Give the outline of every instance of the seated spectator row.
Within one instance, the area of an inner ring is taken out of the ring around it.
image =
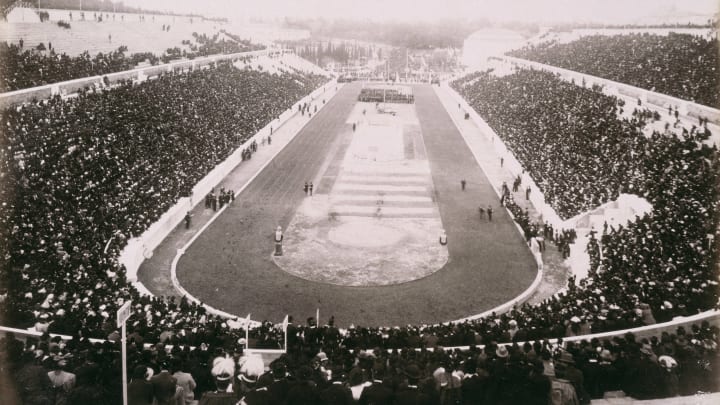
[[[124,270],[116,260],[127,239],[141,234],[182,197],[189,195],[193,186],[251,136],[326,81],[321,76],[292,74],[274,75],[248,69],[237,69],[229,62],[222,62],[216,67],[180,74],[166,74],[139,84],[123,83],[108,91],[79,93],[77,97],[65,99],[59,97],[0,112],[4,135],[0,161],[3,186],[0,192],[0,240],[3,250],[0,267],[1,285],[9,294],[0,307],[0,318],[12,325],[32,324],[39,308],[56,315],[59,309],[67,318],[81,320],[80,326],[98,333],[108,314],[112,314],[123,300],[133,297],[134,291],[124,280]]]
[[[447,350],[431,341],[424,341],[421,349],[390,350],[381,343],[354,350],[352,336],[373,333],[367,330],[341,330],[330,324],[317,328],[312,317],[305,326],[288,325],[289,352],[266,365],[260,356],[246,353],[241,333],[230,331],[207,334],[196,345],[143,344],[143,336],[136,331],[128,337],[128,403],[186,403],[198,399],[200,403],[255,404],[533,404],[564,403],[587,404],[609,392],[622,391],[638,400],[693,395],[699,392],[717,392],[720,388],[716,373],[720,365],[718,328],[705,323],[641,339],[631,333],[605,340],[596,339],[554,344],[546,340],[508,345],[489,342],[482,347],[473,345],[466,349]],[[0,371],[12,385],[4,390],[5,400],[26,403],[97,403],[118,404],[121,400],[121,375],[117,340],[93,344],[80,334],[65,342],[47,335],[21,343],[11,334],[0,341],[0,355],[7,361]]]
[[[133,69],[140,63],[145,62],[155,65],[161,62],[166,63],[182,58],[192,59],[203,56],[236,53],[264,49],[264,46],[253,44],[245,40],[231,40],[219,39],[219,33],[212,37],[202,34],[192,33],[196,45],[187,40],[182,43],[190,47],[189,51],[178,47],[168,49],[163,55],[155,55],[148,52],[126,55],[128,47],[122,46],[115,51],[107,54],[99,53],[93,56],[86,52],[76,57],[56,53],[49,41],[47,48],[43,45],[42,49],[24,49],[22,41],[17,45],[4,43],[0,43],[0,68],[3,73],[0,82],[0,93],[86,77],[101,75]]]
[[[709,39],[696,35],[672,33],[665,35],[629,33],[625,35],[596,35],[586,36],[568,43],[545,42],[508,53],[508,55],[526,59],[596,76],[684,99],[715,108],[720,108],[720,82],[717,68],[720,64],[718,57],[718,41],[716,35]]]

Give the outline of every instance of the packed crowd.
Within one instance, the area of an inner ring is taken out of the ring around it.
[[[720,82],[717,71],[720,61],[718,57],[718,41],[716,35],[709,39],[699,36],[671,32],[667,35],[643,34],[632,33],[612,36],[600,35],[586,36],[569,43],[546,42],[510,52],[509,55],[592,75],[654,91],[716,108],[720,107]]]
[[[165,76],[136,85],[128,83],[106,92],[81,92],[76,99],[53,99],[2,112],[1,122],[8,135],[2,140],[1,171],[9,187],[0,189],[0,241],[6,253],[1,260],[0,318],[14,326],[77,336],[72,342],[32,341],[26,349],[9,348],[18,378],[40,378],[49,368],[68,367],[77,375],[68,396],[118,394],[117,330],[113,314],[129,298],[135,304],[128,331],[137,347],[131,357],[137,391],[148,393],[148,367],[155,372],[197,366],[195,389],[174,389],[176,395],[219,395],[233,385],[234,400],[271,386],[289,370],[285,393],[297,388],[301,393],[287,398],[316,398],[324,392],[321,379],[310,385],[314,356],[322,349],[331,359],[325,385],[348,385],[358,400],[373,375],[360,365],[360,349],[397,349],[486,344],[485,350],[434,354],[428,351],[374,352],[373,365],[379,360],[398,404],[403,390],[414,387],[435,402],[455,396],[442,387],[464,386],[465,376],[484,375],[487,387],[480,396],[494,403],[516,403],[520,398],[543,399],[552,362],[577,365],[592,385],[603,379],[584,368],[610,362],[616,373],[607,384],[588,387],[559,371],[554,375],[570,381],[578,398],[618,387],[638,397],[718,389],[700,377],[717,363],[717,331],[706,326],[638,343],[631,338],[571,345],[563,354],[542,344],[499,349],[496,342],[538,341],[648,325],[715,307],[718,301],[715,240],[707,237],[717,231],[717,150],[698,144],[700,133],[674,137],[655,134],[646,139],[638,126],[616,118],[617,100],[539,72],[522,72],[496,80],[484,72],[454,84],[490,123],[545,192],[552,186],[556,191],[552,206],[573,207],[596,205],[616,196],[619,188],[646,197],[655,211],[627,226],[606,229],[601,236],[603,257],[597,273],[536,305],[525,304],[506,313],[457,324],[341,329],[328,325],[289,326],[289,356],[261,383],[260,371],[245,376],[250,388],[237,387],[238,362],[212,376],[212,357],[229,355],[243,345],[280,348],[284,332],[267,321],[249,331],[251,343],[238,341],[244,336],[242,319],[221,319],[189,301],[142,297],[127,283],[116,256],[127,238],[140,234],[201,178],[247,138],[321,83],[321,77],[286,74],[281,76],[234,68],[223,62],[217,68]],[[677,381],[677,390],[652,395],[646,375]],[[39,389],[20,394],[42,396],[48,381],[20,380],[21,385]],[[504,390],[496,387],[518,382],[526,389]],[[109,339],[107,344],[89,345],[87,337]],[[443,365],[445,377],[434,378],[439,365]],[[157,343],[174,345],[169,354]],[[150,350],[142,350],[140,342],[154,344]],[[570,240],[575,236],[563,233],[558,239]]]
[[[587,404],[609,392],[621,390],[636,399],[650,399],[719,391],[720,353],[717,349],[719,330],[706,322],[641,339],[630,333],[610,339],[552,343],[546,340],[517,344],[500,345],[493,341],[463,349],[447,349],[427,339],[420,349],[389,350],[380,342],[353,350],[352,331],[339,330],[330,324],[318,328],[311,317],[305,326],[287,325],[288,352],[266,365],[259,355],[248,354],[244,349],[246,343],[240,333],[209,334],[192,344],[143,343],[143,336],[136,331],[128,336],[128,397],[130,405],[160,403],[187,404],[197,400],[201,404],[414,404]],[[68,342],[47,335],[21,343],[11,334],[0,341],[0,354],[7,360],[1,370],[17,390],[5,389],[6,400],[32,404],[122,403],[117,340],[94,344],[78,334]],[[517,335],[517,324],[511,319],[509,333]]]
[[[124,269],[117,263],[117,256],[127,239],[141,234],[180,198],[189,195],[194,185],[247,139],[327,80],[321,76],[292,74],[274,75],[248,69],[237,69],[228,61],[215,67],[181,74],[171,73],[137,84],[128,82],[106,91],[82,91],[74,98],[64,99],[57,97],[0,112],[4,135],[0,162],[4,185],[0,191],[0,238],[3,250],[0,266],[1,287],[7,295],[0,307],[0,319],[12,325],[31,325],[41,312],[80,321],[80,327],[99,332],[102,325],[124,300],[137,297],[124,280]]]
[[[663,135],[655,131],[648,137],[642,133],[644,120],[617,118],[618,101],[599,92],[566,82],[547,72],[522,70],[510,75],[497,78],[487,71],[473,74],[453,84],[504,141],[545,194],[547,200],[563,217],[569,217],[615,198],[621,191],[642,196],[653,206],[653,212],[624,227],[604,227],[602,236],[602,262],[593,264],[599,274],[582,281],[580,288],[571,288],[560,301],[567,305],[576,301],[575,311],[565,308],[566,315],[583,315],[592,319],[593,331],[613,329],[617,326],[608,324],[607,310],[611,307],[622,310],[624,320],[634,324],[647,322],[637,313],[642,303],[665,320],[714,307],[718,301],[715,236],[718,226],[718,160],[716,148],[700,144],[706,132]]]
[[[569,218],[617,198],[627,180],[627,174],[639,171],[639,161],[631,156],[631,152],[637,150],[642,128],[638,121],[618,120],[619,100],[596,91],[561,80],[551,73],[532,70],[521,70],[509,76],[497,77],[488,72],[478,72],[455,81],[453,85],[498,134],[543,192],[547,201],[562,218]]]
[[[56,53],[49,41],[46,52],[24,48],[22,39],[18,44],[0,43],[0,69],[3,73],[0,82],[0,93],[74,79],[101,75],[133,69],[143,62],[155,65],[161,62],[166,63],[182,58],[193,58],[217,54],[229,54],[264,49],[262,45],[253,44],[249,41],[240,39],[225,40],[219,38],[220,33],[210,37],[193,33],[194,43],[187,40],[182,43],[189,46],[189,52],[178,47],[169,49],[163,55],[157,56],[149,52],[127,54],[127,47],[122,46],[112,53],[91,55],[87,51],[75,58],[63,53]]]
[[[107,54],[99,53],[92,57],[87,51],[76,57],[71,57],[64,53],[58,54],[52,48],[46,52],[24,49],[22,41],[18,44],[0,43],[0,63],[3,74],[0,81],[0,92],[5,92],[79,78],[100,75],[132,69],[139,63],[147,60],[154,64],[158,64],[158,58],[150,53],[137,53],[126,56],[127,48],[122,46],[115,51]],[[53,46],[49,42],[49,47]]]

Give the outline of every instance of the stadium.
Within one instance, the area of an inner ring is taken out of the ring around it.
[[[343,0],[334,7],[278,1],[237,11],[221,0],[200,9],[194,2],[26,1],[0,1],[0,404],[708,404],[720,401],[720,300],[718,256],[720,210],[720,50],[717,39],[718,5],[661,0],[653,11],[614,2],[600,13],[595,0],[558,12],[563,1],[486,3],[482,11],[464,0],[442,13],[435,2],[421,2],[415,9],[385,4],[385,15]]]

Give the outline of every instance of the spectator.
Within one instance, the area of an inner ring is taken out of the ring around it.
[[[720,104],[720,95],[717,68],[719,63],[717,50],[718,44],[716,35],[709,39],[700,36],[670,32],[666,35],[643,33],[631,33],[620,35],[589,35],[568,43],[547,42],[510,52],[509,55],[556,66],[600,77],[703,104],[715,108]]]

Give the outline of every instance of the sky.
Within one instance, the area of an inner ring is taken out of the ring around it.
[[[718,0],[205,0],[122,0],[127,5],[138,6],[146,9],[169,10],[183,13],[193,12],[210,16],[223,16],[232,19],[255,17],[273,18],[292,17],[315,17],[410,21],[419,20],[426,21],[445,18],[464,18],[468,19],[483,18],[493,21],[521,21],[545,23],[554,22],[595,22],[618,23],[632,22],[645,17],[666,14],[671,15],[714,14],[720,8]]]

